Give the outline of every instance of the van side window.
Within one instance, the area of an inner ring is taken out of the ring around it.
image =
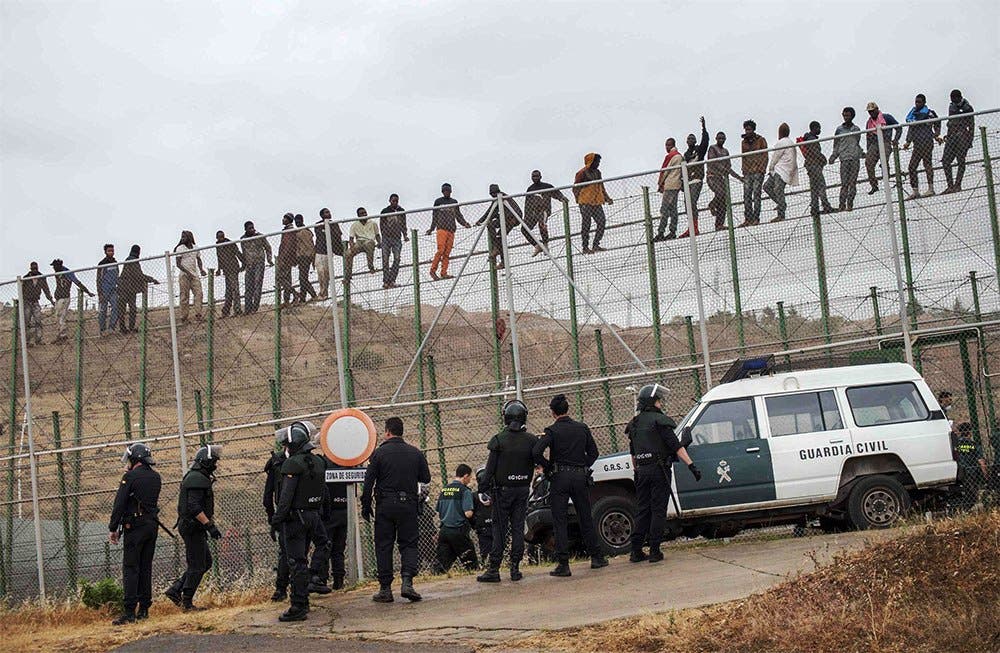
[[[833,391],[822,391],[769,397],[765,398],[770,428],[772,436],[779,436],[819,432],[844,428]]]
[[[859,427],[927,420],[929,416],[929,412],[915,385],[909,382],[849,388],[846,392],[855,422]]]
[[[693,444],[711,444],[759,438],[756,416],[752,399],[741,399],[722,401],[712,403],[700,414],[692,427]]]

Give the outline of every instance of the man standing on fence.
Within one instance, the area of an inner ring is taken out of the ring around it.
[[[317,272],[319,289],[317,298],[323,300],[329,298],[330,271],[327,248],[326,224],[329,223],[330,231],[329,237],[332,254],[343,257],[343,240],[342,231],[339,223],[332,222],[332,217],[328,208],[323,208],[320,212],[320,220],[314,228],[315,234],[315,264]]]
[[[429,274],[433,280],[453,278],[448,273],[451,252],[453,247],[458,223],[467,228],[471,227],[462,214],[460,207],[451,205],[457,205],[458,201],[451,197],[452,187],[449,183],[444,183],[441,188],[442,197],[435,199],[431,225],[425,235],[430,235],[436,228],[437,232],[436,251],[432,260]],[[437,271],[440,263],[440,277]],[[417,266],[418,262],[412,263]]]
[[[115,257],[115,251],[114,244],[104,244],[104,258],[99,262],[96,274],[96,283],[99,303],[98,314],[99,335],[103,336],[112,332],[118,323],[118,291],[119,271]]]
[[[67,339],[66,323],[70,302],[70,291],[74,283],[82,291],[92,298],[95,294],[91,292],[78,279],[74,273],[65,267],[62,259],[54,259],[51,264],[55,274],[55,312],[58,323],[58,333],[54,342],[59,342]]]
[[[535,468],[533,450],[538,441],[537,437],[526,431],[527,408],[520,400],[511,400],[503,408],[504,430],[493,436],[488,444],[489,456],[479,484],[479,492],[490,492],[493,506],[493,547],[490,553],[487,571],[477,577],[477,581],[490,583],[501,582],[499,571],[503,558],[509,532],[511,542],[510,555],[510,579],[517,582],[523,578],[519,568],[524,555],[524,529],[528,498]]]
[[[244,259],[236,243],[226,238],[223,231],[219,230],[216,234],[217,241],[216,250],[216,256],[219,270],[224,277],[225,287],[225,298],[221,316],[226,318],[231,312],[234,316],[242,314],[241,307],[239,283],[239,274],[244,265]],[[210,310],[215,310],[212,306]]]
[[[204,575],[213,563],[207,539],[209,535],[216,540],[222,539],[222,534],[214,522],[214,475],[221,452],[221,445],[207,445],[199,449],[189,470],[182,479],[178,496],[178,518],[176,526],[184,542],[186,570],[164,593],[166,597],[185,611],[203,610],[191,602]]]
[[[894,125],[898,125],[898,121],[890,114],[882,112],[873,100],[867,104],[866,109],[869,117],[866,123],[866,130],[876,129],[880,126],[883,127],[883,137],[886,146],[890,151],[898,145],[902,130],[899,126],[894,129],[885,129]],[[875,173],[876,165],[881,161],[881,155],[877,132],[867,132],[866,137],[866,148],[865,163],[870,189],[868,194],[872,195],[878,191],[878,185]],[[889,172],[883,169],[883,176],[888,184]]]
[[[467,569],[477,569],[478,561],[470,534],[471,524],[474,514],[474,498],[469,486],[472,480],[472,468],[464,463],[457,466],[454,479],[442,488],[437,500],[436,509],[440,522],[437,546],[437,555],[435,573],[443,574],[448,572],[456,560]]]
[[[137,296],[141,293],[145,293],[149,284],[159,284],[158,280],[143,273],[140,262],[141,249],[139,245],[133,245],[128,256],[122,266],[119,285],[119,316],[122,333],[136,332],[137,302]],[[128,325],[126,328],[126,311],[128,315]]]
[[[675,146],[675,139],[669,137],[665,142],[666,155],[662,164],[658,179],[658,189],[662,194],[659,225],[654,241],[658,242],[675,239],[678,217],[678,196],[682,187],[682,180],[681,165],[684,159]],[[669,227],[669,233],[665,233]]]
[[[802,143],[801,147],[810,187],[810,213],[813,217],[833,211],[827,196],[824,170],[828,160],[822,151],[821,144],[816,142],[821,132],[821,124],[817,121],[812,121],[807,132],[800,139]]]
[[[971,116],[965,118],[955,117],[964,114],[972,114],[974,110],[970,103],[963,96],[960,90],[956,89],[950,93],[949,118],[946,136],[938,142],[945,142],[943,160],[944,171],[948,186],[942,194],[954,193],[961,190],[961,185],[965,170],[967,153],[972,147],[974,139],[975,118]],[[957,173],[953,178],[952,171],[952,164],[957,160]]]
[[[607,251],[599,245],[606,229],[606,216],[603,208],[603,204],[613,204],[613,200],[606,191],[599,168],[602,159],[600,154],[594,153],[587,153],[584,158],[585,166],[576,173],[574,180],[574,186],[572,190],[579,206],[581,217],[581,235],[584,254]],[[590,240],[591,226],[592,222],[596,225],[592,245]]]
[[[292,270],[297,264],[299,243],[297,235],[294,231],[294,217],[292,213],[285,213],[282,219],[282,229],[277,256],[275,278],[275,303],[280,302],[282,307],[286,307],[293,303],[297,303],[300,298],[294,287],[292,279]]]
[[[498,196],[503,195],[504,229],[507,235],[520,223],[519,219],[522,215],[521,209],[514,200],[503,193],[497,184],[490,184],[489,193],[491,197],[496,198],[489,206],[484,214],[474,225],[478,226],[486,222],[489,235],[490,249],[490,257],[497,261],[496,270],[505,269],[505,260],[500,231],[500,200]]]
[[[741,150],[744,155],[742,159],[742,168],[744,180],[744,209],[745,221],[739,226],[744,227],[759,224],[761,207],[761,195],[764,178],[768,163],[768,156],[766,152],[753,154],[767,149],[768,145],[765,138],[756,133],[756,122],[749,119],[743,123],[744,133],[742,137]]]
[[[308,302],[309,298],[316,299],[317,294],[310,281],[310,270],[315,261],[315,247],[312,230],[304,228],[304,217],[300,214],[295,214],[294,223],[297,229],[296,234],[298,243],[296,263],[298,268],[299,290],[300,297],[302,302]]]
[[[254,223],[250,221],[245,221],[245,230],[240,240],[242,248],[243,263],[246,271],[245,278],[245,291],[244,304],[245,314],[249,315],[258,311],[262,293],[265,265],[273,266],[272,249],[266,238],[256,231]],[[276,292],[275,301],[278,301]]]
[[[356,212],[358,220],[352,223],[349,233],[349,241],[345,261],[344,281],[345,286],[349,284],[353,275],[353,262],[356,255],[363,252],[366,257],[369,273],[375,273],[374,260],[374,251],[380,247],[380,236],[376,222],[369,220],[366,208],[359,207]]]
[[[403,242],[409,242],[405,211],[399,204],[399,196],[394,193],[389,196],[389,204],[381,210],[379,225],[381,240],[383,283],[383,289],[395,288],[399,269]]]
[[[763,185],[763,189],[770,199],[775,202],[777,215],[770,222],[779,222],[785,220],[787,207],[786,186],[798,184],[798,156],[797,149],[790,136],[790,126],[786,123],[780,123],[778,131],[778,139],[775,144],[776,149],[772,152],[768,170],[769,174],[767,179]]]
[[[203,295],[201,277],[206,275],[199,252],[195,248],[195,240],[192,232],[186,230],[181,233],[180,241],[174,249],[179,273],[180,303],[180,315],[182,323],[187,323],[190,306],[190,301],[193,297],[196,321],[202,321],[202,301]]]
[[[568,502],[572,500],[579,522],[582,538],[591,557],[591,569],[597,569],[609,566],[594,527],[589,490],[591,482],[591,466],[600,455],[588,425],[569,418],[569,404],[565,395],[555,395],[549,405],[555,422],[545,429],[545,434],[533,447],[534,462],[542,468],[550,480],[550,496],[555,542],[555,553],[558,564],[549,574],[555,577],[568,577],[572,575],[569,565]],[[548,459],[543,456],[546,449],[550,451]]]
[[[22,290],[27,341],[29,347],[42,344],[42,325],[40,299],[43,292],[54,307],[55,301],[51,294],[47,281],[40,273],[37,262],[30,262],[29,270],[22,278]]]
[[[161,487],[161,476],[151,468],[155,463],[150,450],[144,443],[133,443],[126,447],[122,461],[127,467],[118,487],[109,524],[109,542],[117,544],[124,533],[122,565],[124,597],[123,612],[112,624],[121,625],[148,618],[148,610],[152,602],[152,562],[154,557],[159,525],[158,517],[159,509],[158,503]]]
[[[700,142],[693,133],[687,136],[687,148],[683,155],[688,165],[691,206],[687,208],[689,227],[685,232],[681,234],[680,238],[688,237],[693,231],[694,235],[698,235],[698,202],[704,182],[705,173],[704,162],[709,144],[709,138],[704,117],[700,117],[701,131]]]
[[[857,115],[854,107],[845,107],[842,111],[843,123],[836,128],[832,151],[829,161],[831,165],[839,158],[841,162],[840,167],[840,187],[838,211],[849,211],[853,210],[860,164],[863,153],[860,146],[860,128],[852,122]]]
[[[926,105],[926,98],[924,94],[918,94],[915,98],[914,106],[909,112],[906,118],[908,126],[906,139],[903,149],[909,149],[912,145],[913,149],[908,168],[909,179],[912,191],[907,199],[912,200],[921,197],[919,190],[918,173],[919,166],[922,162],[927,177],[928,189],[924,195],[931,196],[935,194],[933,183],[933,165],[932,156],[935,140],[940,137],[941,129],[940,122],[927,122],[938,118],[937,113]]]
[[[527,188],[527,192],[532,194],[525,196],[524,205],[524,225],[521,229],[524,236],[535,248],[533,256],[542,252],[542,246],[535,240],[530,231],[537,223],[541,239],[541,244],[548,248],[549,232],[547,222],[552,212],[552,200],[563,202],[566,198],[561,191],[555,189],[553,185],[542,181],[542,174],[538,169],[531,172],[532,184]]]
[[[397,417],[391,417],[386,421],[384,440],[371,456],[365,476],[362,497],[362,518],[369,522],[374,515],[374,545],[376,550],[377,572],[380,589],[373,597],[374,602],[387,603],[394,601],[391,587],[394,575],[393,566],[393,544],[398,542],[402,578],[401,595],[410,601],[419,601],[423,597],[414,589],[413,580],[418,570],[418,487],[420,483],[430,483],[431,477],[426,457],[419,449],[403,441],[403,421]],[[373,497],[376,501],[373,513]]]
[[[719,131],[716,136],[716,142],[710,146],[707,152],[707,164],[706,179],[709,187],[713,193],[713,197],[709,204],[709,209],[713,216],[716,230],[722,230],[726,228],[727,211],[730,200],[728,188],[728,177],[730,176],[742,182],[743,178],[733,170],[729,152],[725,147],[726,133]],[[718,161],[713,162],[714,159],[723,159]]]

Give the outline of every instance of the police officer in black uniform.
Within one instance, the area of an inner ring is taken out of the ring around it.
[[[304,621],[309,610],[309,597],[308,586],[310,581],[308,549],[311,540],[318,549],[328,545],[320,514],[325,492],[325,467],[321,459],[310,452],[314,449],[311,428],[302,422],[295,422],[288,427],[285,446],[288,457],[281,467],[281,486],[278,504],[270,524],[281,528],[284,546],[290,571],[291,589],[291,607],[278,618],[281,622]]]
[[[423,597],[414,589],[413,579],[418,570],[418,483],[430,483],[430,473],[426,457],[419,449],[403,441],[403,422],[397,417],[391,417],[386,422],[385,439],[372,455],[366,472],[362,497],[362,517],[369,523],[373,516],[372,499],[376,500],[374,515],[375,519],[374,535],[380,591],[372,597],[375,602],[386,603],[394,601],[391,587],[394,575],[392,551],[394,542],[398,542],[401,561],[401,595],[411,601],[419,601]]]
[[[280,491],[281,477],[280,468],[285,461],[284,442],[287,432],[287,427],[275,431],[275,446],[264,468],[266,478],[262,500],[269,524],[274,516]],[[278,553],[276,567],[275,590],[271,598],[272,602],[284,602],[288,596],[289,574],[288,561],[284,547],[284,542],[280,535],[280,528],[276,526],[270,526],[271,539],[278,545]]]
[[[214,522],[214,492],[212,487],[215,480],[214,474],[221,452],[221,445],[208,445],[199,449],[189,471],[185,475],[181,483],[178,498],[178,518],[176,526],[184,541],[186,570],[164,593],[170,600],[187,611],[202,610],[191,602],[205,572],[211,567],[212,559],[207,539],[209,535],[216,540],[221,539],[222,534]]]
[[[591,466],[600,455],[588,425],[569,418],[569,402],[562,393],[551,400],[549,406],[555,420],[553,424],[546,428],[544,436],[538,440],[533,449],[534,462],[541,466],[550,480],[550,497],[556,548],[557,567],[549,573],[553,577],[570,577],[567,508],[571,498],[578,518],[580,529],[591,560],[591,569],[605,568],[609,563],[604,555],[594,527],[589,493]],[[549,459],[544,458],[545,449],[549,449]]]
[[[120,625],[147,618],[152,599],[152,565],[158,532],[158,501],[161,488],[161,476],[151,468],[155,464],[150,450],[144,443],[132,443],[126,449],[121,461],[128,466],[119,485],[109,523],[109,541],[116,545],[123,532],[123,583],[124,593],[123,612],[112,624]]]
[[[333,590],[343,589],[345,574],[345,554],[347,539],[348,484],[341,482],[326,483],[327,495],[321,512],[321,516],[328,543],[324,550],[316,548],[310,567],[311,580],[309,586],[310,593],[328,594],[331,590],[327,584],[332,569]],[[324,478],[326,470],[345,469],[321,455],[324,466]]]
[[[485,567],[493,546],[493,516],[492,497],[489,491],[489,485],[487,481],[485,467],[480,467],[476,472],[477,489],[474,495],[474,503],[472,525],[476,534],[481,558]]]
[[[503,558],[509,530],[511,539],[510,574],[511,581],[519,581],[523,576],[518,567],[524,556],[524,533],[526,509],[535,465],[533,451],[539,441],[536,436],[526,431],[527,408],[520,400],[512,400],[503,407],[504,430],[493,436],[488,445],[489,454],[487,464],[479,484],[480,492],[485,487],[490,491],[493,502],[493,546],[486,572],[477,577],[478,582],[500,582],[499,568]]]
[[[635,479],[637,511],[635,526],[632,534],[630,562],[648,561],[652,563],[662,561],[664,557],[660,549],[671,489],[671,464],[678,458],[686,464],[696,480],[700,481],[701,474],[678,439],[674,431],[676,423],[662,411],[667,388],[657,384],[642,386],[638,394],[636,414],[625,429],[629,439]],[[648,535],[649,551],[648,557],[643,548]]]

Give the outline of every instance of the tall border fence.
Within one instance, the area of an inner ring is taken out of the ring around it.
[[[107,525],[126,442],[149,442],[164,480],[160,516],[171,525],[179,481],[197,447],[208,442],[225,445],[216,485],[218,522],[224,529],[208,579],[222,585],[267,583],[276,557],[260,498],[275,429],[296,418],[318,418],[344,405],[362,407],[379,423],[393,414],[403,418],[409,438],[425,451],[433,472],[432,497],[460,463],[482,465],[504,401],[519,396],[529,407],[529,429],[542,431],[553,393],[567,393],[573,414],[590,423],[603,454],[623,450],[637,387],[655,380],[671,389],[668,412],[682,417],[737,357],[772,354],[784,370],[891,361],[910,362],[936,390],[953,392],[955,424],[967,424],[992,471],[1000,441],[996,404],[1000,370],[1000,247],[994,158],[1000,147],[1000,109],[796,143],[793,136],[765,149],[749,135],[749,151],[700,161],[673,158],[666,168],[600,179],[591,167],[579,184],[510,194],[416,210],[371,209],[371,221],[328,219],[261,235],[255,232],[207,247],[181,245],[155,257],[138,257],[0,283],[0,442],[0,594],[12,600],[74,591],[81,581],[117,574],[122,552],[107,542]],[[180,573],[183,557],[176,540],[160,537],[155,564],[158,584]],[[421,558],[426,565],[434,558],[434,519],[426,512],[421,523]],[[361,524],[361,559],[366,575],[374,570],[370,528]]]

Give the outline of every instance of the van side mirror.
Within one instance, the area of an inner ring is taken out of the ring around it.
[[[690,426],[685,426],[682,431],[682,436],[680,440],[681,445],[686,448],[690,446],[693,441],[692,430]]]

